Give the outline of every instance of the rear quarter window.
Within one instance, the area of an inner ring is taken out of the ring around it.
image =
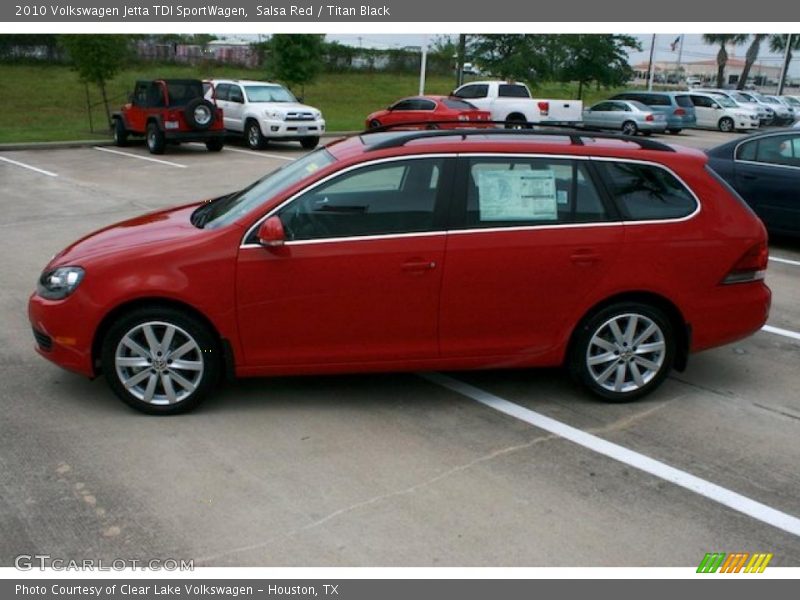
[[[678,105],[685,108],[694,106],[691,99],[688,95],[679,95],[674,97]]]
[[[672,219],[685,217],[693,213],[697,207],[697,200],[684,184],[668,171],[663,168],[653,165],[635,163],[604,161],[598,161],[598,165],[608,188],[624,219],[630,221]]]
[[[530,95],[526,87],[520,85],[506,84],[499,84],[498,97],[505,97],[528,98],[531,96]]]

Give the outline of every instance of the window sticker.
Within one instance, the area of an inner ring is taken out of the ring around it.
[[[567,205],[569,204],[568,199],[568,192],[565,190],[558,190],[557,193],[557,201],[558,205]]]
[[[481,221],[507,221],[558,220],[555,174],[553,170],[519,171],[505,170],[503,171],[481,171],[477,173],[477,184],[479,192],[479,212]]]

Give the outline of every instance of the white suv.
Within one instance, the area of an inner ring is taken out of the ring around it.
[[[727,97],[710,93],[696,92],[692,90],[688,94],[694,106],[697,120],[696,127],[718,129],[724,132],[733,132],[737,130],[745,130],[758,129],[760,122],[757,111],[740,106],[733,100]]]
[[[254,149],[264,148],[269,140],[288,141],[299,141],[304,149],[312,149],[318,145],[320,136],[325,130],[326,124],[319,109],[300,103],[291,92],[280,84],[260,81],[240,80],[212,80],[206,93],[207,99],[214,100],[223,111],[224,124],[227,131],[243,135],[249,146]]]

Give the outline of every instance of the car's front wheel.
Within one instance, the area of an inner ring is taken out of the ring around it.
[[[316,136],[307,137],[302,139],[300,143],[301,143],[302,148],[308,150],[312,150],[318,146],[320,138]]]
[[[262,134],[260,126],[258,122],[254,120],[249,120],[245,128],[245,137],[248,145],[251,149],[256,150],[264,148],[267,144],[266,138]]]
[[[121,147],[126,146],[128,141],[128,132],[125,127],[124,123],[121,118],[115,118],[114,121],[113,134],[114,142],[116,146]]]
[[[719,120],[718,126],[720,131],[728,133],[735,131],[735,124],[733,120],[729,117],[725,117]]]
[[[124,402],[145,413],[162,415],[183,413],[195,408],[217,381],[220,370],[220,359],[216,339],[205,324],[193,316],[169,307],[149,307],[136,310],[117,320],[104,337],[101,359],[103,370],[111,388]]]
[[[653,306],[636,302],[624,302],[611,305],[594,313],[584,320],[575,333],[569,359],[570,371],[575,378],[595,394],[608,401],[621,402],[633,400],[649,393],[661,384],[671,370],[675,353],[675,335],[670,321],[662,311]]]

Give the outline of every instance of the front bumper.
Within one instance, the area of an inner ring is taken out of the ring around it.
[[[92,357],[93,327],[88,323],[87,314],[77,297],[73,295],[58,301],[44,299],[34,293],[30,297],[28,307],[29,320],[33,329],[37,353],[65,369],[93,378],[95,374]]]
[[[322,119],[311,121],[289,121],[270,119],[265,118],[260,121],[263,136],[267,138],[278,138],[290,140],[298,140],[310,137],[318,137],[325,132],[326,126],[326,122]]]

